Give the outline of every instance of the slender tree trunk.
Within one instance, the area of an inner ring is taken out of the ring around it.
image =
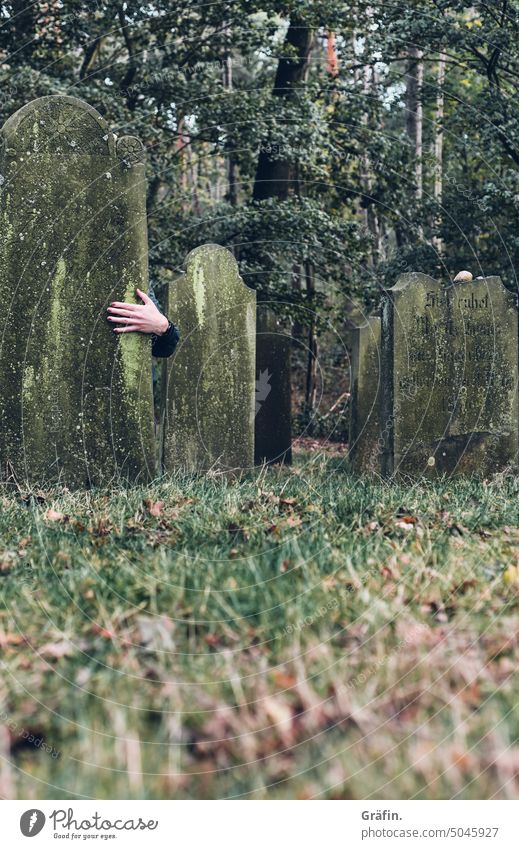
[[[35,37],[36,33],[36,21],[38,10],[36,4],[27,2],[27,0],[12,0],[12,11],[10,16],[3,23],[3,27],[9,26],[12,43],[16,45],[16,58],[19,62],[23,57],[29,60],[37,44]]]
[[[380,253],[380,230],[375,205],[371,198],[373,189],[373,178],[369,156],[367,152],[363,152],[361,156],[360,169],[360,179],[364,198],[362,208],[364,226],[371,240],[371,249],[368,258],[368,264],[372,267],[377,263]],[[371,66],[365,66],[363,70],[363,94],[367,100],[372,93],[374,78]],[[369,122],[369,116],[366,110],[361,117],[361,122],[367,133]]]
[[[422,101],[423,79],[423,71],[422,52],[415,46],[411,46],[409,50],[409,56],[406,85],[406,125],[407,133],[413,148],[415,180],[415,192],[417,200],[421,202],[423,195],[423,165],[422,161],[423,145],[423,108]]]
[[[422,98],[423,88],[423,81],[424,67],[423,62],[419,61],[417,65],[417,93],[418,95],[416,109],[416,128],[415,151],[416,194],[418,200],[422,202],[423,196],[423,102]]]
[[[188,138],[184,132],[184,116],[180,111],[177,115],[177,136],[176,145],[178,153],[178,166],[179,170],[178,181],[181,190],[184,195],[182,202],[183,209],[186,208],[185,192],[187,192],[188,182],[187,155],[189,147],[187,146]]]
[[[292,16],[285,39],[283,54],[278,64],[273,91],[275,97],[290,97],[297,85],[305,81],[308,73],[310,55],[314,44],[314,37],[311,28],[296,16]],[[268,148],[263,147],[259,155],[253,191],[253,199],[258,200],[274,197],[286,199],[290,190],[294,172],[294,163],[281,157],[272,158]]]
[[[237,165],[232,145],[228,144],[226,155],[226,166],[228,185],[226,198],[232,206],[237,206]],[[233,76],[232,57],[229,52],[224,61],[223,70],[223,81],[224,89],[229,92],[233,92]]]
[[[434,186],[433,191],[436,210],[434,228],[437,232],[441,226],[442,220],[441,208],[443,191],[443,148],[444,92],[443,88],[445,77],[445,65],[446,59],[445,55],[442,51],[439,56],[437,75],[437,83],[436,106],[434,128],[435,135],[434,142]],[[433,240],[433,244],[440,255],[443,251],[443,244],[440,235],[434,235]]]
[[[334,32],[328,32],[327,39],[327,69],[329,74],[334,78],[338,76],[339,72],[339,67],[336,49],[336,38]]]
[[[79,74],[80,79],[82,80],[86,78],[95,62],[100,50],[103,38],[103,36],[98,36],[87,45]]]
[[[305,411],[308,416],[314,414],[317,394],[317,373],[318,351],[318,341],[316,333],[316,324],[315,313],[313,313],[308,327],[308,352],[306,381],[305,402]],[[310,308],[314,306],[313,302],[315,293],[315,285],[314,270],[311,262],[305,263],[305,280],[307,297]]]

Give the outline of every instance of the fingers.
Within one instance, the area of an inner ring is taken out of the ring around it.
[[[124,310],[128,312],[133,312],[138,311],[142,309],[142,304],[136,304],[120,302],[113,302],[107,309],[111,311],[115,312],[119,310]]]
[[[136,288],[136,292],[139,297],[141,298],[144,303],[144,304],[148,304],[153,303],[147,294],[140,290],[140,289]]]
[[[137,325],[128,325],[124,327],[115,327],[113,331],[115,333],[122,333],[140,331],[141,328]]]
[[[121,308],[109,307],[108,312],[113,315],[124,316],[130,318],[134,320],[139,317],[140,311],[142,310],[142,306],[140,306],[135,310],[130,310],[126,308]]]
[[[129,315],[121,315],[115,316],[108,316],[107,318],[109,322],[124,325],[131,325],[136,327],[141,330],[143,329],[143,322],[142,318],[136,315],[131,316]]]

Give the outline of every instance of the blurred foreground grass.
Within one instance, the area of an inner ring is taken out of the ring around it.
[[[237,483],[214,478],[166,480],[145,487],[90,493],[2,491],[0,523],[0,795],[9,798],[310,798],[517,798],[519,789],[519,726],[517,661],[519,654],[519,481],[514,476],[489,482],[470,480],[413,486],[390,486],[349,478],[341,458],[299,454],[292,470],[266,469]]]

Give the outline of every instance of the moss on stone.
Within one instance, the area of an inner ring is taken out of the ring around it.
[[[253,463],[255,364],[255,293],[244,285],[239,275],[236,261],[229,251],[217,245],[204,245],[190,253],[186,261],[186,271],[170,287],[168,311],[172,319],[179,322],[181,339],[175,355],[167,366],[168,410],[164,453],[166,470],[185,469],[203,471],[210,469],[235,470],[251,467]]]
[[[114,335],[106,320],[106,308],[111,300],[124,300],[129,289],[147,289],[147,246],[144,166],[140,162],[130,168],[117,158],[114,139],[102,118],[90,106],[73,98],[60,96],[42,98],[22,108],[6,122],[2,131],[5,141],[0,169],[7,183],[0,194],[2,229],[0,236],[0,288],[3,340],[0,352],[0,460],[14,468],[20,479],[26,476],[31,480],[59,480],[70,485],[92,485],[122,478],[145,478],[156,471],[149,341],[134,334]]]
[[[385,439],[384,470],[386,474],[404,474],[412,476],[463,473],[492,474],[517,462],[518,444],[518,365],[517,360],[518,320],[514,296],[504,288],[499,278],[479,278],[473,281],[456,283],[446,288],[425,274],[403,275],[388,293],[383,310],[383,378],[384,398],[382,426]]]

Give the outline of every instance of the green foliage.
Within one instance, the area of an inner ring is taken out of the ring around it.
[[[285,303],[295,319],[298,305],[309,298],[320,313],[325,308],[342,321],[353,298],[373,307],[401,269],[427,271],[447,279],[463,266],[478,274],[500,274],[513,289],[519,248],[515,224],[519,210],[518,1],[474,2],[422,0],[407,5],[369,2],[220,0],[209,5],[187,0],[182,5],[163,0],[136,2],[49,0],[27,6],[14,1],[2,4],[0,35],[2,97],[0,107],[3,118],[34,96],[56,93],[73,93],[96,106],[118,132],[139,134],[148,148],[149,217],[152,272],[158,285],[182,265],[185,253],[200,242],[215,240],[234,249],[248,283]],[[412,48],[419,51],[423,65],[423,197],[417,197],[414,148],[408,131],[406,97]],[[252,200],[261,156],[267,155],[272,170],[286,166],[287,191],[257,203]],[[442,179],[441,199],[434,195],[439,52],[445,53]],[[274,91],[280,66],[295,68],[301,60],[295,41],[288,38],[289,25],[311,34],[313,45],[298,81]],[[327,36],[333,31],[338,73],[332,73],[327,61]],[[306,291],[305,276],[309,269],[318,294]]]

